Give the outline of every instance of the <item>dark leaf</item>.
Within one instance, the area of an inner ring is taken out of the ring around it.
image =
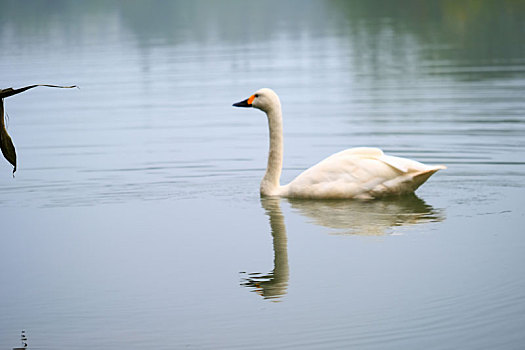
[[[8,162],[12,164],[14,168],[13,169],[13,176],[16,170],[16,153],[15,148],[10,136],[7,132],[4,121],[4,112],[3,99],[1,99],[0,106],[0,146],[2,153]]]
[[[3,99],[17,94],[25,91],[32,88],[40,86],[48,87],[61,88],[73,88],[77,86],[62,86],[43,84],[36,84],[17,89],[10,88],[4,89],[0,89],[0,148],[5,158],[9,163],[13,165],[13,176],[16,171],[17,165],[16,151],[13,143],[11,138],[8,133],[5,125],[4,114],[4,108]]]
[[[60,88],[73,88],[78,87],[74,85],[72,86],[61,86],[45,84],[34,84],[36,85],[32,85],[17,89],[10,88],[4,89],[0,89],[0,98],[4,99],[3,98],[11,96],[39,86],[47,87]]]

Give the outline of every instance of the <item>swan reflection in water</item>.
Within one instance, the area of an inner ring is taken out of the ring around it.
[[[444,217],[442,210],[435,209],[414,194],[398,197],[386,198],[379,200],[332,200],[310,201],[294,199],[290,199],[291,208],[308,218],[312,223],[332,229],[334,234],[351,234],[367,236],[375,236],[393,233],[393,227],[404,226],[442,221]]]
[[[287,199],[293,209],[309,219],[313,223],[333,230],[332,233],[368,236],[374,236],[390,234],[394,232],[394,227],[420,224],[443,221],[445,217],[442,210],[434,208],[415,195],[370,201],[352,200],[309,200]],[[267,274],[259,273],[243,273],[241,284],[262,296],[265,299],[277,301],[286,294],[289,280],[289,271],[286,227],[280,205],[282,198],[269,197],[261,199],[261,204],[269,218],[273,241],[274,259],[274,269]]]
[[[276,301],[286,293],[289,277],[289,272],[286,229],[282,212],[280,206],[280,198],[272,197],[261,198],[261,204],[269,218],[273,241],[274,259],[274,267],[272,271],[267,274],[257,273],[250,273],[242,278],[241,285],[247,287],[261,295],[265,299],[271,299]]]

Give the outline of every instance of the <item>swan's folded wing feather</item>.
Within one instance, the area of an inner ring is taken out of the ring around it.
[[[350,155],[363,157],[368,158],[378,158],[385,155],[381,149],[372,147],[355,147],[357,148],[352,148],[344,150],[333,155],[334,156],[340,155],[341,156]]]
[[[362,147],[358,147],[345,150],[337,153],[327,158],[327,160],[333,157],[341,159],[347,157],[358,157],[361,159],[373,159],[378,160],[404,173],[426,171],[432,169],[446,169],[445,165],[427,165],[410,159],[393,156],[385,155],[381,149],[377,148]]]

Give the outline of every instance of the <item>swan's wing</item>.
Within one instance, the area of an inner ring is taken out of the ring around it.
[[[444,166],[428,166],[419,162],[408,159],[385,155],[379,148],[351,148],[335,154],[308,169],[297,177],[289,184],[283,187],[284,195],[290,197],[315,198],[371,198],[389,194],[399,194],[414,191],[431,175]]]

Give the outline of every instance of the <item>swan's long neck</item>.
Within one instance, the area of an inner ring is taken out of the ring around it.
[[[266,113],[268,118],[269,128],[269,136],[270,140],[268,160],[267,169],[260,186],[260,190],[261,194],[267,196],[278,195],[278,191],[280,187],[280,183],[279,181],[282,169],[283,157],[283,138],[282,115],[280,104],[278,104],[268,111]]]

